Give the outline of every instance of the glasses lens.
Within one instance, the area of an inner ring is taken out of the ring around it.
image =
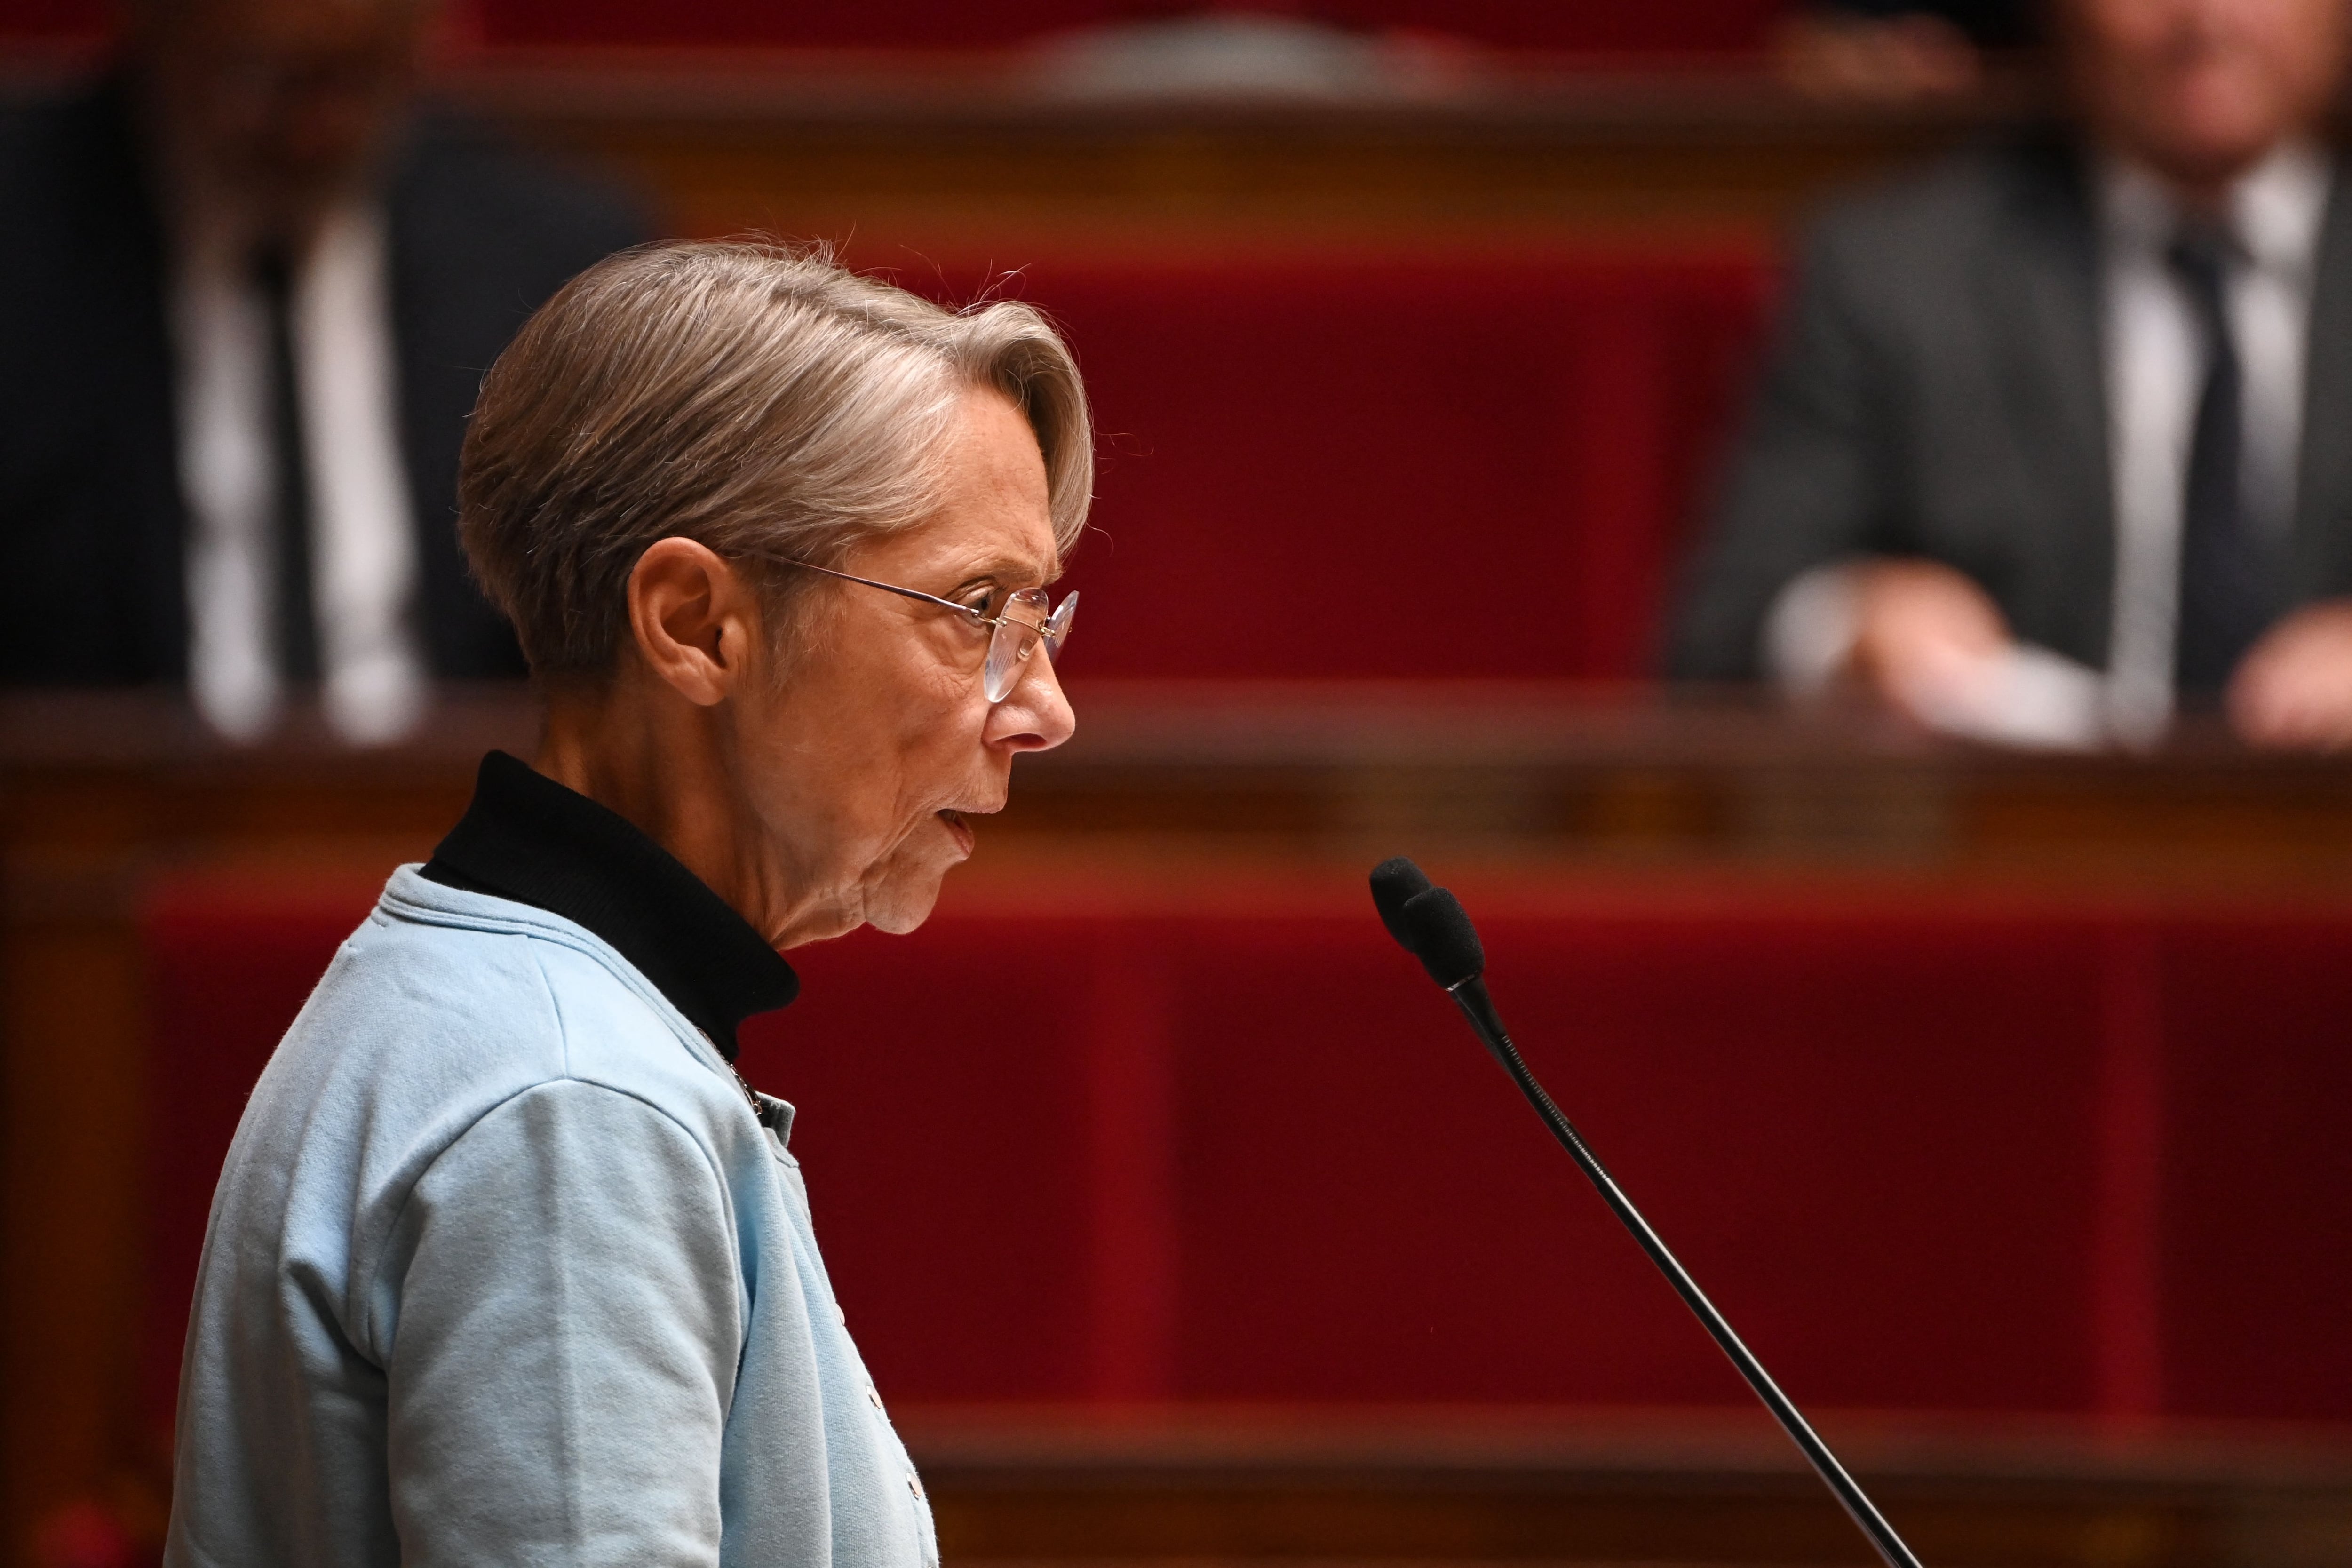
[[[991,638],[985,669],[984,690],[991,702],[1003,701],[1018,682],[1023,666],[1038,645],[1048,611],[1047,595],[1043,589],[1023,589],[1011,595]]]
[[[1068,637],[1079,596],[1075,590],[1066,597],[1043,627],[1041,634],[1049,658],[1057,662],[1061,650]]]

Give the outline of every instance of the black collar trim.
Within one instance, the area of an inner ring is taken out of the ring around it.
[[[655,840],[619,815],[532,769],[509,754],[494,751],[482,759],[473,802],[421,872],[436,883],[523,902],[574,921],[610,944],[733,1062],[738,1026],[747,1017],[786,1005],[798,994],[794,971],[737,911]]]

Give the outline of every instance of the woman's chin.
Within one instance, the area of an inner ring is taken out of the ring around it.
[[[901,935],[911,933],[928,919],[937,902],[945,868],[923,879],[920,886],[892,885],[879,898],[869,900],[865,923],[887,934]]]
[[[864,923],[891,934],[907,934],[920,926],[932,911],[939,898],[945,875],[964,858],[963,852],[941,853],[920,854],[903,850],[879,877],[869,880],[863,902]]]

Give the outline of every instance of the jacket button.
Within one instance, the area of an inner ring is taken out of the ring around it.
[[[924,1500],[926,1494],[918,1476],[914,1472],[909,1472],[907,1479],[912,1496],[919,1501]]]
[[[869,1384],[866,1390],[866,1394],[868,1401],[877,1412],[883,1412],[885,1408],[877,1389]]]

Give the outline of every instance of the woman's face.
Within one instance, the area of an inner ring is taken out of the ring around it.
[[[1005,700],[992,705],[982,686],[988,636],[948,610],[859,584],[824,577],[803,602],[805,619],[775,695],[743,700],[737,721],[742,790],[772,850],[769,936],[781,947],[840,934],[864,922],[895,933],[912,931],[930,913],[945,872],[971,853],[974,819],[1003,808],[1014,754],[1057,746],[1073,733],[1076,720],[1042,646],[1030,655]],[[938,512],[920,525],[869,542],[840,564],[843,571],[999,613],[1009,592],[1050,584],[1059,574],[1043,458],[1030,426],[1011,399],[991,390],[966,395],[952,435],[948,490]]]

